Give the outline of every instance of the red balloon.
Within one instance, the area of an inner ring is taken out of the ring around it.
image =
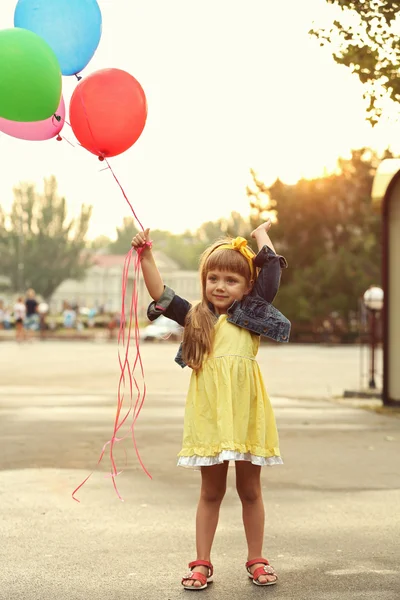
[[[145,94],[139,82],[131,75],[125,71],[118,69],[105,69],[97,71],[81,80],[77,86],[71,98],[69,115],[72,128],[76,137],[83,147],[101,158],[114,156],[122,153],[132,146],[140,136],[145,126],[147,115],[147,104]]]

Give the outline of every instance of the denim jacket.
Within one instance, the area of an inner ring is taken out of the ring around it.
[[[260,269],[256,281],[251,292],[239,301],[235,300],[227,311],[229,322],[262,336],[267,337],[279,342],[289,342],[291,322],[278,310],[271,304],[278,292],[282,268],[287,268],[287,260],[282,256],[276,255],[266,244],[258,253],[254,260],[254,265]],[[185,319],[191,307],[190,303],[176,294],[171,288],[165,286],[164,292],[157,302],[153,301],[148,307],[147,316],[152,322],[162,314],[184,327]],[[187,366],[182,358],[182,343],[174,360],[182,367]],[[213,304],[209,303],[210,310],[214,312]]]

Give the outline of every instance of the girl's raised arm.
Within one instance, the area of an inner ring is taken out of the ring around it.
[[[271,220],[269,219],[263,223],[254,230],[252,231],[251,236],[256,239],[258,250],[262,249],[265,244],[275,252],[275,249],[269,236],[267,232],[270,228],[272,224]]]
[[[276,254],[276,252],[268,233],[271,226],[271,222],[269,218],[267,221],[255,229],[250,235],[256,239],[259,252],[255,261],[256,266],[261,267],[265,264],[267,265],[261,269],[251,293],[262,297],[270,303],[272,303],[279,289],[282,269],[287,267],[287,262],[285,258]],[[267,249],[263,251],[264,246],[267,246]]]
[[[151,297],[156,301],[161,297],[164,291],[164,286],[162,278],[155,262],[151,247],[146,245],[150,240],[149,233],[150,229],[148,229],[135,235],[131,243],[132,247],[136,249],[143,248],[140,254],[141,266],[146,287]]]

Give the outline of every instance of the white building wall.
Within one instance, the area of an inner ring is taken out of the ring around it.
[[[69,279],[63,282],[56,290],[51,299],[50,305],[51,311],[57,312],[61,310],[64,302],[81,306],[92,307],[99,307],[104,306],[107,311],[114,311],[118,310],[118,299],[121,295],[121,285],[122,269],[115,267],[106,270],[96,266],[88,270],[87,276],[84,280],[80,281]]]
[[[122,302],[122,279],[123,265],[106,268],[96,265],[88,270],[86,278],[80,281],[70,279],[63,282],[57,289],[53,295],[50,304],[51,312],[58,312],[62,310],[64,302],[90,308],[94,307],[98,308],[103,307],[106,312],[120,313]],[[163,261],[160,261],[159,268],[165,284],[172,288],[178,294],[192,302],[201,298],[200,287],[198,271],[182,271],[176,268],[170,260],[163,268]],[[151,300],[144,283],[143,277],[140,272],[138,291],[138,306],[140,319],[145,319],[148,305]],[[126,311],[129,311],[133,288],[133,269],[130,269],[129,282],[125,301]]]

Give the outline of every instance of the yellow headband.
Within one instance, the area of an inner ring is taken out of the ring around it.
[[[222,245],[217,247],[216,250],[223,249],[231,249],[239,251],[247,260],[250,268],[251,278],[254,278],[255,269],[253,259],[255,255],[253,251],[247,245],[247,240],[242,237],[237,237],[231,241],[231,243]]]

